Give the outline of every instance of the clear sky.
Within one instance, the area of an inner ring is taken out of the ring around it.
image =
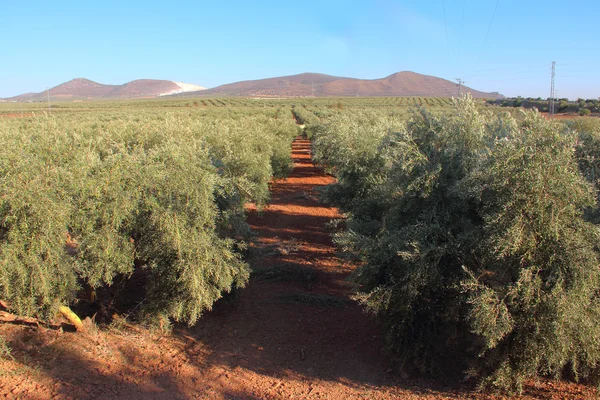
[[[181,81],[211,87],[236,81],[312,72],[374,80],[401,71],[411,71],[452,80],[463,78],[467,86],[484,91],[497,91],[508,96],[548,97],[550,90],[550,62],[556,60],[556,91],[558,97],[598,98],[600,93],[600,2],[516,0],[345,1],[186,1],[121,0],[81,1],[18,1],[0,0],[0,98],[30,92],[38,92],[77,77],[87,78],[104,84],[122,84],[135,79],[148,78]]]

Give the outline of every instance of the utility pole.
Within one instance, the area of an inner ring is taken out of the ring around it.
[[[456,79],[458,83],[457,85],[458,89],[458,97],[460,97],[462,93],[462,86],[465,82],[460,78],[456,78]]]
[[[549,109],[549,113],[550,115],[554,115],[555,111],[555,61],[552,61],[551,66],[551,87],[550,96]]]
[[[47,96],[48,108],[48,112],[51,113],[50,106],[49,90],[49,87],[47,90]]]

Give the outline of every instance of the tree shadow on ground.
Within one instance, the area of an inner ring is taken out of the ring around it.
[[[65,398],[88,399],[111,398],[146,399],[183,399],[188,398],[179,388],[173,377],[168,371],[161,372],[149,371],[143,380],[131,373],[131,369],[135,364],[135,360],[140,358],[138,350],[131,348],[129,352],[117,356],[127,358],[130,365],[126,368],[117,369],[86,356],[84,348],[71,348],[64,343],[65,335],[82,335],[41,331],[37,329],[21,331],[18,338],[11,338],[14,347],[12,353],[14,360],[22,371],[28,372],[30,376],[25,380],[31,383],[36,382],[32,387],[26,382],[14,381],[14,387],[19,390],[14,393],[26,398]],[[51,384],[45,385],[48,380]]]
[[[257,397],[241,388],[227,388],[214,382],[208,381],[203,376],[206,369],[205,360],[195,354],[186,355],[186,348],[171,350],[165,354],[145,354],[146,346],[135,347],[136,335],[140,337],[142,343],[147,343],[147,338],[141,338],[140,334],[129,334],[110,335],[111,343],[106,342],[107,331],[69,333],[35,328],[15,327],[9,330],[3,325],[2,334],[12,345],[12,359],[0,360],[0,395],[5,393],[9,398],[40,399],[52,398],[61,399],[140,399],[253,399]],[[168,340],[177,343],[177,333]],[[117,343],[120,338],[124,343]]]

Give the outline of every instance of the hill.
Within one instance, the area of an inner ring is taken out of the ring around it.
[[[99,83],[83,78],[74,79],[39,93],[29,93],[4,99],[8,101],[46,101],[49,95],[51,100],[71,100],[87,99],[91,100],[104,99],[150,98],[160,96],[178,93],[183,93],[191,90],[198,91],[205,89],[203,87],[180,82],[176,82],[165,80],[142,79],[129,82],[122,85],[109,85]]]
[[[149,97],[153,97],[178,90],[180,87],[175,82],[163,80],[140,79],[132,81],[117,87],[108,93],[106,97],[115,98]]]
[[[63,97],[67,98],[74,97],[101,97],[106,95],[116,88],[116,85],[106,85],[82,78],[77,78],[49,89],[52,97]],[[42,92],[37,95],[47,96],[47,93]]]
[[[206,89],[200,86],[175,81],[146,79],[135,80],[121,85],[107,85],[81,78],[74,79],[43,92],[25,94],[6,99],[8,101],[45,101],[49,93],[50,100],[73,99],[109,99],[152,98],[160,96],[234,96],[257,97],[366,96],[396,96],[449,97],[458,95],[458,88],[456,83],[440,78],[407,71],[392,74],[384,78],[369,80],[334,76],[316,73],[304,73],[295,75],[237,82],[223,85],[210,89]],[[487,93],[463,86],[462,93],[469,93],[476,98],[498,99],[504,97],[497,92]]]
[[[406,71],[396,73],[384,78],[371,80],[340,77],[313,73],[305,73],[296,75],[256,80],[243,81],[220,86],[200,92],[193,92],[185,93],[186,96],[203,95],[223,95],[269,97],[322,96],[412,96],[435,97],[449,97],[458,95],[458,88],[456,83],[440,78]],[[487,93],[463,86],[462,93],[469,93],[476,98],[499,98],[504,97],[497,93]]]

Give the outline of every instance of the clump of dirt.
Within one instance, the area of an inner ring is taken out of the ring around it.
[[[341,218],[337,210],[319,203],[315,190],[334,181],[312,164],[309,141],[296,139],[293,149],[295,168],[289,179],[272,183],[272,203],[259,213],[252,204],[247,207],[249,222],[259,236],[251,248],[254,273],[248,286],[216,304],[193,328],[177,327],[169,334],[145,329],[118,318],[109,326],[101,330],[88,320],[86,331],[74,333],[32,325],[0,324],[0,333],[11,350],[0,359],[0,394],[8,398],[47,399],[127,398],[132,399],[357,399],[401,399],[496,398],[458,387],[446,388],[436,382],[397,377],[390,369],[382,352],[382,338],[373,319],[351,300],[352,289],[346,279],[355,267],[338,256],[330,238],[329,221]],[[526,386],[523,399],[598,398],[595,389],[571,383],[540,380]]]

